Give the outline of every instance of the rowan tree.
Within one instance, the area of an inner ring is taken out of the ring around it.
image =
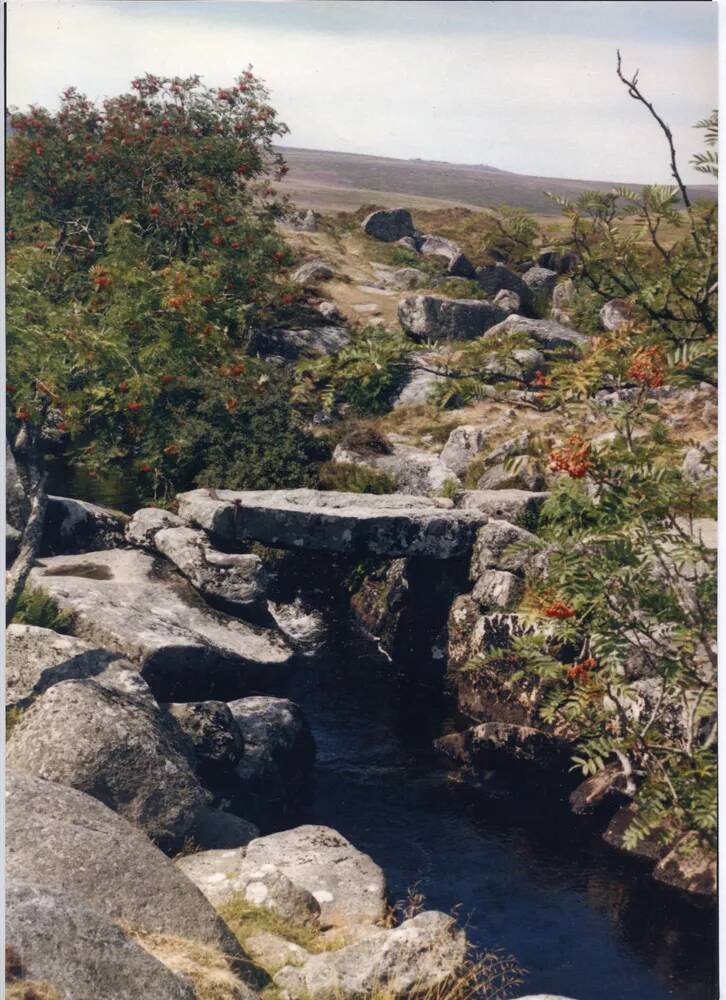
[[[37,107],[12,113],[7,165],[8,432],[34,508],[19,555],[9,577],[9,605],[16,601],[42,531],[44,504],[43,454],[52,448],[99,476],[113,462],[149,484],[149,491],[161,496],[181,483],[177,471],[191,442],[190,421],[200,406],[218,403],[239,420],[230,430],[229,449],[247,437],[250,411],[281,381],[262,361],[246,356],[246,330],[297,298],[287,273],[292,257],[274,223],[286,206],[272,185],[287,169],[272,143],[288,130],[278,119],[263,84],[247,69],[226,90],[204,87],[198,77],[162,78],[149,75],[133,81],[130,92],[95,105],[72,88],[66,91],[56,112]],[[288,407],[290,433],[303,435]],[[289,405],[278,388],[279,406]]]

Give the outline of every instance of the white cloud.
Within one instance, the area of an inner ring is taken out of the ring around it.
[[[559,34],[463,34],[442,37],[299,30],[296,18],[277,17],[267,25],[259,16],[247,21],[243,5],[230,5],[231,17],[205,16],[197,5],[184,9],[184,4],[131,5],[12,3],[8,12],[8,103],[55,103],[58,92],[72,83],[96,99],[126,89],[131,78],[146,71],[164,74],[201,73],[209,84],[223,84],[250,62],[271,87],[273,102],[292,130],[287,143],[303,146],[474,163],[483,162],[528,174],[668,182],[667,160],[661,136],[643,108],[630,99],[616,78],[613,41]],[[703,43],[668,45],[625,37],[621,42],[628,69],[640,66],[642,86],[671,125],[684,163],[699,141],[690,126],[716,103],[716,48]]]

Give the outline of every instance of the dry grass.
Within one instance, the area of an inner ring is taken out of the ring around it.
[[[249,1000],[249,985],[241,976],[234,960],[218,949],[185,938],[142,931],[124,924],[121,928],[138,944],[175,974],[190,982],[199,1000]]]
[[[7,1000],[60,1000],[58,992],[48,984],[30,981],[14,981],[10,982],[6,982],[4,995]]]

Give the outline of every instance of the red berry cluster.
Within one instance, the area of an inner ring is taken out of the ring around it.
[[[112,280],[111,276],[106,271],[100,270],[94,275],[93,280],[97,290],[103,288],[107,287],[111,284]]]
[[[568,678],[585,683],[589,681],[591,672],[597,668],[597,662],[592,656],[575,664],[568,669],[567,674]]]
[[[658,347],[653,347],[640,349],[634,353],[631,364],[627,370],[627,376],[631,379],[650,388],[658,388],[664,384],[666,366],[662,353]]]
[[[576,613],[574,609],[568,606],[561,601],[556,601],[551,605],[544,608],[543,613],[546,617],[561,620],[568,619],[574,617]]]
[[[583,478],[592,466],[589,446],[579,434],[575,433],[569,437],[561,448],[552,450],[549,457],[550,468],[554,471],[566,471],[570,477],[577,479]]]

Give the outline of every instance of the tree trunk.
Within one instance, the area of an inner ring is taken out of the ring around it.
[[[30,513],[22,535],[19,552],[10,569],[6,574],[6,625],[12,621],[18,602],[38,553],[41,543],[48,500],[46,487],[47,475],[42,467],[42,461],[33,442],[16,442],[25,453],[30,505]]]

